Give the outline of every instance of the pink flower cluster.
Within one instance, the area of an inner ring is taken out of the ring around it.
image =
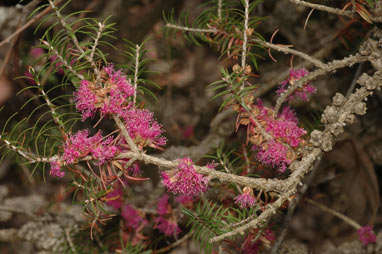
[[[50,172],[50,176],[51,175],[54,177],[62,178],[65,174],[65,172],[61,171],[61,167],[59,161],[53,161],[51,162],[50,163],[51,168]]]
[[[280,171],[284,172],[289,164],[295,159],[292,155],[294,154],[292,149],[297,147],[304,142],[301,137],[306,134],[306,131],[297,125],[297,119],[293,111],[288,107],[284,108],[277,118],[275,118],[273,110],[264,106],[261,100],[258,100],[257,104],[252,106],[253,110],[256,114],[255,116],[262,125],[262,128],[271,136],[271,140],[263,137],[254,141],[253,149],[258,151],[257,155],[257,159],[263,163],[275,167],[280,167]],[[251,122],[249,127],[252,134],[257,136],[260,131],[256,126],[256,124]]]
[[[119,150],[116,146],[111,144],[113,140],[111,137],[104,139],[99,131],[95,136],[89,137],[89,130],[81,130],[74,135],[67,139],[64,146],[64,152],[62,158],[66,163],[72,163],[79,159],[84,157],[90,154],[94,159],[98,160],[100,165],[106,161],[114,157]]]
[[[372,226],[368,225],[364,226],[357,230],[357,231],[360,240],[363,245],[366,246],[371,243],[375,243],[376,241],[376,237],[373,231]]]
[[[279,95],[285,92],[287,89],[288,84],[292,85],[298,80],[310,73],[306,69],[302,68],[300,69],[290,69],[289,78],[286,80],[282,81],[279,88],[276,92]],[[316,88],[307,83],[308,84],[304,84],[302,88],[298,88],[295,92],[288,97],[289,102],[290,101],[295,100],[299,100],[308,101],[311,94],[313,94],[316,92]]]
[[[135,209],[131,206],[129,204],[125,204],[122,209],[122,213],[121,214],[125,221],[126,226],[129,228],[136,229],[140,226],[146,224],[147,222],[144,218],[140,216],[136,209]]]
[[[98,109],[102,115],[111,114],[115,114],[121,117],[125,115],[127,111],[131,108],[132,104],[129,100],[132,95],[134,95],[135,91],[134,87],[129,83],[126,76],[120,70],[116,71],[113,65],[105,66],[102,71],[103,76],[102,79],[102,87],[97,87],[97,85],[87,80],[82,80],[79,89],[74,93],[77,110],[82,113],[83,120],[89,117],[93,117]]]
[[[145,109],[141,109],[133,108],[132,110],[126,111],[122,118],[123,118],[126,128],[128,131],[130,136],[135,142],[139,147],[149,146],[150,145],[154,147],[160,146],[164,146],[167,141],[165,137],[161,136],[162,132],[163,132],[162,127],[158,122],[153,119],[153,113]]]
[[[171,213],[172,210],[169,204],[168,200],[169,196],[165,194],[158,200],[157,207],[157,211],[159,216],[156,219],[156,228],[163,233],[168,236],[172,236],[173,235],[178,236],[178,235],[181,231],[181,229],[179,228],[175,218]]]
[[[170,173],[166,172],[161,172],[162,179],[162,183],[166,186],[169,191],[175,194],[179,194],[194,197],[207,190],[208,182],[209,182],[208,178],[196,172],[195,168],[191,159],[189,158],[182,158],[178,166],[174,171]]]
[[[252,207],[255,205],[256,201],[255,196],[254,198],[253,190],[249,187],[244,187],[244,189],[243,193],[235,197],[235,203],[240,206],[239,207],[243,208]]]

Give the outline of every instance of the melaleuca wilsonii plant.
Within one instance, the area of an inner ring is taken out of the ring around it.
[[[173,13],[165,18],[167,32],[183,31],[186,37],[197,44],[208,43],[217,47],[223,56],[236,62],[230,68],[220,68],[222,78],[210,85],[216,96],[212,99],[222,99],[221,110],[232,110],[236,116],[236,131],[244,131],[246,136],[233,151],[221,145],[209,163],[201,165],[187,156],[173,160],[151,155],[153,151],[166,150],[166,131],[150,110],[144,107],[144,93],[153,93],[148,88],[149,81],[145,79],[145,46],[127,43],[128,65],[120,65],[108,61],[102,49],[111,45],[104,39],[113,35],[114,24],[90,19],[74,19],[80,12],[65,16],[53,0],[48,1],[56,21],[42,36],[41,43],[32,53],[39,57],[35,66],[31,66],[26,74],[30,86],[21,91],[33,94],[24,107],[37,100],[40,104],[29,116],[17,122],[10,119],[0,135],[4,146],[18,155],[25,163],[34,165],[35,170],[42,170],[57,180],[71,178],[76,195],[75,200],[80,201],[87,219],[90,238],[99,238],[117,217],[119,223],[113,227],[116,237],[106,237],[102,244],[110,251],[129,253],[161,253],[171,249],[191,237],[200,244],[203,254],[227,250],[237,250],[241,253],[254,253],[270,247],[275,239],[270,218],[294,196],[303,178],[312,168],[314,161],[332,148],[332,138],[342,132],[342,127],[363,110],[354,107],[335,119],[333,115],[347,105],[347,99],[338,95],[334,98],[336,110],[327,107],[323,116],[324,130],[312,132],[312,137],[302,128],[292,106],[296,100],[308,101],[317,90],[310,82],[318,76],[355,63],[366,61],[367,57],[357,56],[338,62],[325,64],[301,52],[267,42],[255,30],[263,18],[251,15],[259,1],[212,1],[207,4],[192,26],[181,21],[175,23]],[[310,72],[305,69],[290,69],[288,78],[283,81],[276,92],[277,100],[273,106],[266,103],[257,95],[258,85],[253,83],[256,79],[257,58],[265,48],[295,54],[312,63],[316,69]],[[153,180],[142,176],[141,164],[148,164],[157,171],[163,187],[153,194],[153,201],[142,205],[134,202],[135,195],[133,185]],[[351,103],[360,103],[367,93],[348,98]],[[364,239],[373,239],[371,228],[361,231]],[[48,79],[55,73],[59,76],[60,81]],[[254,171],[254,165],[262,170]]]

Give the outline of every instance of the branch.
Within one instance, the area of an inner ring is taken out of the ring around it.
[[[283,180],[274,179],[256,178],[247,177],[243,176],[239,176],[213,170],[207,167],[195,166],[196,171],[201,174],[209,176],[212,179],[217,179],[223,182],[234,183],[243,186],[247,186],[261,190],[268,191],[273,191],[277,192],[281,185],[283,185]],[[172,161],[161,158],[148,155],[142,152],[126,152],[118,155],[115,159],[134,159],[143,162],[147,164],[151,164],[168,169],[173,169],[177,167],[179,163],[176,159]]]
[[[138,148],[134,142],[131,138],[125,126],[121,120],[116,116],[113,116],[113,118],[121,132],[127,143],[132,151],[136,153],[139,153],[139,149]]]
[[[345,10],[342,10],[337,8],[329,7],[324,5],[316,4],[300,0],[288,0],[291,2],[297,5],[301,5],[307,7],[323,11],[330,13],[334,13],[333,14],[346,16],[350,18],[354,18],[354,12]]]
[[[260,40],[260,39],[255,38],[251,40],[255,42],[256,42],[262,46],[265,46],[263,47],[274,49],[281,52],[288,54],[292,54],[300,57],[313,64],[317,67],[321,69],[324,69],[326,66],[326,64],[325,64],[319,60],[312,57],[307,54],[297,50],[291,49],[290,50],[289,46],[279,45],[274,44]]]
[[[33,153],[25,151],[21,148],[17,147],[11,143],[11,142],[6,139],[3,138],[1,134],[0,136],[0,140],[2,140],[10,150],[12,150],[20,155],[29,161],[29,163],[48,162],[49,162],[53,161],[57,159],[57,156],[47,157],[40,157],[37,155]]]
[[[171,28],[178,30],[190,32],[208,33],[216,33],[218,30],[214,28],[205,29],[195,28],[191,28],[177,25],[168,23],[167,22],[166,27]]]
[[[14,38],[19,35],[19,34],[25,30],[35,22],[39,20],[43,17],[47,15],[52,9],[52,8],[53,7],[49,6],[40,13],[34,17],[21,27],[5,39],[4,40],[0,42],[0,47],[7,43],[8,43]],[[58,0],[56,3],[56,5],[60,5],[63,0]]]
[[[81,55],[83,55],[85,58],[91,65],[97,78],[97,84],[100,84],[101,80],[101,76],[100,71],[93,60],[85,52],[82,48],[78,40],[70,26],[68,25],[63,17],[55,4],[52,0],[49,0],[50,5],[51,7],[54,11],[62,26],[65,30],[67,34],[72,40],[72,41]]]
[[[136,103],[137,91],[138,80],[139,64],[139,56],[141,47],[137,44],[136,47],[135,65],[134,74],[134,90],[133,105],[137,104]]]
[[[315,79],[319,76],[329,73],[341,68],[354,65],[354,64],[368,60],[368,56],[363,56],[359,54],[355,54],[357,55],[347,57],[341,60],[334,60],[326,65],[323,69],[319,69],[312,72],[298,80],[292,85],[288,87],[288,89],[278,97],[275,108],[275,112],[276,116],[279,110],[280,110],[281,106],[292,93],[299,88],[303,88],[303,85]]]
[[[249,0],[245,0],[243,1],[245,10],[244,19],[244,25],[243,38],[242,51],[241,64],[242,70],[245,70],[246,64],[247,49],[248,35],[247,33],[248,31],[249,10]],[[243,84],[244,86],[244,83]]]
[[[89,59],[91,61],[93,61],[94,56],[96,48],[98,45],[99,39],[101,38],[102,32],[105,27],[105,24],[104,24],[100,22],[98,22],[99,29],[98,29],[96,37],[94,41],[93,47],[92,47]]]

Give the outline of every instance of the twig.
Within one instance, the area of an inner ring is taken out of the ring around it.
[[[93,61],[94,56],[96,49],[96,48],[98,45],[99,39],[101,38],[102,32],[105,27],[105,24],[104,24],[100,22],[98,22],[99,29],[98,29],[96,37],[94,41],[93,47],[92,47],[89,59],[91,61]]]
[[[274,179],[256,178],[235,175],[217,171],[211,169],[207,167],[195,166],[196,171],[201,174],[209,176],[212,179],[217,179],[223,182],[235,183],[243,186],[247,186],[261,190],[279,192],[279,189],[285,189],[282,188],[283,180]],[[153,164],[159,167],[170,169],[176,168],[179,163],[177,160],[170,161],[162,158],[156,157],[140,152],[126,152],[118,155],[115,159],[134,159],[143,162],[147,164]]]
[[[218,17],[218,22],[220,23],[222,20],[222,0],[219,0],[218,3],[218,11],[217,9]]]
[[[43,44],[49,47],[49,50],[52,51],[62,64],[72,73],[80,79],[82,80],[85,79],[83,75],[78,73],[73,69],[72,65],[68,63],[56,49],[47,41],[42,41]]]
[[[136,104],[137,92],[138,79],[139,65],[139,56],[141,47],[137,44],[136,45],[136,52],[135,61],[134,78],[134,88],[133,105],[135,105]]]
[[[68,243],[70,247],[72,252],[75,253],[77,253],[74,245],[72,240],[70,236],[70,231],[68,229],[64,229],[65,235]]]
[[[125,126],[121,120],[116,116],[114,114],[113,118],[117,125],[121,131],[122,134],[130,148],[132,152],[138,153],[139,151],[138,147],[136,145],[132,139],[131,138]]]
[[[191,232],[187,234],[182,237],[182,238],[167,246],[158,250],[154,251],[154,253],[162,253],[170,250],[171,249],[172,249],[178,246],[184,242],[185,241],[192,236],[192,232]]]
[[[43,11],[34,17],[21,27],[5,39],[4,40],[0,42],[0,47],[7,43],[8,43],[15,37],[25,30],[35,22],[39,20],[46,15],[52,10],[52,6],[48,7]],[[56,3],[56,5],[60,5],[63,0],[58,0]]]
[[[168,23],[167,22],[166,27],[171,28],[178,30],[190,32],[207,33],[216,33],[218,30],[214,28],[205,29],[195,28],[191,28],[177,25]]]
[[[255,38],[254,37],[253,41],[256,42],[262,46],[265,46],[263,47],[274,49],[278,51],[295,55],[300,57],[310,62],[316,66],[317,67],[322,69],[326,67],[326,64],[325,64],[319,60],[312,57],[307,54],[297,50],[292,49],[287,46],[279,45],[263,41],[259,39]]]
[[[362,226],[350,218],[336,211],[321,204],[311,199],[307,198],[304,199],[309,203],[312,204],[329,213],[341,219],[356,229],[360,229]]]
[[[318,168],[320,164],[320,161],[316,161],[316,162],[312,170],[312,171],[307,178],[304,184],[294,199],[289,202],[287,214],[284,220],[281,233],[280,234],[277,238],[277,239],[273,245],[270,253],[275,254],[279,253],[278,250],[282,243],[286,235],[295,210],[295,209],[300,202],[305,193],[308,189],[315,177],[318,171]]]
[[[101,80],[101,76],[100,71],[93,60],[92,59],[91,60],[89,55],[87,55],[81,46],[71,27],[68,25],[63,17],[55,4],[52,0],[49,0],[50,5],[51,7],[54,11],[62,26],[65,30],[67,34],[72,40],[72,41],[77,49],[80,53],[82,55],[84,55],[85,59],[90,63],[96,75],[97,84],[100,85]]]
[[[359,77],[361,74],[362,69],[364,65],[364,62],[361,62],[358,66],[352,82],[346,94],[346,97],[349,97],[351,93],[352,93],[357,83],[357,81]]]
[[[312,72],[298,80],[291,86],[289,86],[287,90],[279,96],[276,102],[275,111],[276,116],[279,110],[280,110],[281,106],[292,93],[299,88],[303,87],[303,85],[315,79],[319,76],[332,72],[338,69],[353,65],[354,64],[368,60],[368,56],[363,56],[359,54],[355,54],[357,55],[347,57],[341,60],[334,60],[326,65],[325,68],[316,70]]]
[[[57,156],[47,157],[40,157],[37,155],[33,153],[25,151],[21,148],[17,147],[11,143],[11,142],[6,139],[3,138],[1,134],[0,136],[0,140],[1,140],[5,143],[7,147],[20,155],[29,161],[29,163],[48,162],[49,162],[53,161],[57,159]]]
[[[247,48],[248,36],[248,30],[249,12],[249,0],[243,0],[245,12],[244,15],[244,22],[243,39],[242,48],[241,65],[242,71],[244,72],[246,65]],[[244,87],[244,82],[243,85],[241,87],[242,90]]]
[[[298,0],[288,0],[291,2],[295,4],[304,6],[331,13],[335,14],[340,15],[346,16],[350,18],[354,18],[354,12],[345,10],[342,10],[337,8],[329,7],[324,5],[316,4],[304,1]]]

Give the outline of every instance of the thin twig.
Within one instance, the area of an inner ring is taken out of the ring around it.
[[[219,0],[218,3],[218,11],[217,9],[218,17],[218,22],[221,23],[222,19],[222,0]]]
[[[81,74],[77,72],[73,69],[72,65],[68,63],[56,49],[47,41],[42,41],[43,44],[49,47],[49,50],[52,51],[59,60],[60,61],[59,63],[64,65],[69,71],[80,79],[82,80],[86,78]]]
[[[309,203],[312,204],[329,213],[339,218],[356,229],[360,229],[362,226],[350,218],[334,210],[323,205],[311,199],[307,198],[304,199]]]
[[[243,0],[245,12],[244,15],[244,24],[243,37],[242,50],[241,63],[242,71],[244,71],[246,66],[247,47],[248,39],[248,30],[249,12],[249,0]],[[244,88],[244,82],[241,88]]]
[[[77,49],[80,53],[82,55],[84,55],[85,59],[90,63],[96,75],[97,84],[100,84],[101,80],[101,76],[100,71],[95,63],[91,58],[90,60],[90,56],[86,54],[84,50],[81,46],[71,27],[67,24],[64,18],[55,4],[52,0],[49,0],[50,5],[51,7],[54,11],[62,26],[65,30],[67,34],[71,39]]]
[[[122,134],[130,148],[132,152],[138,153],[139,151],[138,147],[136,145],[132,139],[131,138],[124,124],[123,123],[117,116],[113,115],[113,118],[117,125],[121,131]]]
[[[47,157],[40,157],[37,155],[31,152],[24,151],[23,149],[14,145],[9,141],[8,140],[3,138],[1,134],[0,136],[0,140],[1,140],[5,143],[7,147],[20,155],[29,161],[29,163],[47,162],[51,162],[57,159],[57,156]]]
[[[192,236],[193,233],[191,232],[185,235],[180,239],[169,245],[161,249],[155,251],[154,253],[161,253],[166,252],[178,246],[184,242],[185,241]]]
[[[137,44],[136,45],[136,50],[135,61],[134,78],[134,88],[133,105],[135,105],[136,104],[137,92],[138,79],[139,65],[139,56],[141,47]]]
[[[104,24],[100,22],[98,22],[99,29],[98,29],[96,37],[94,41],[93,47],[92,47],[89,59],[91,61],[93,61],[95,52],[98,45],[99,39],[100,39],[104,28],[105,28],[105,24]]]
[[[295,55],[300,57],[310,62],[316,66],[317,67],[322,69],[326,67],[326,64],[325,64],[319,60],[312,57],[307,54],[300,51],[289,48],[289,46],[278,45],[260,40],[261,39],[254,38],[253,41],[256,42],[262,46],[265,46],[263,47],[274,49],[281,52]]]
[[[348,91],[347,89],[346,97],[349,97],[350,95],[353,91],[357,83],[357,81],[359,77],[361,74],[361,72],[365,62],[361,62],[358,66],[355,74],[354,75],[353,80],[350,86],[349,87]]]
[[[214,28],[205,29],[195,28],[191,28],[177,25],[168,23],[167,22],[166,27],[171,28],[178,30],[190,32],[207,33],[216,33],[218,30]]]
[[[317,4],[299,0],[288,0],[291,2],[295,4],[304,6],[322,11],[328,12],[333,14],[346,16],[350,18],[354,18],[354,13],[351,11],[343,10],[336,8],[330,7],[323,5]]]
[[[39,20],[43,17],[47,15],[52,9],[52,7],[50,6],[40,13],[34,17],[21,27],[5,39],[4,40],[0,42],[0,47],[7,43],[8,43],[15,37],[25,30],[34,23]],[[63,0],[58,0],[56,3],[56,5],[60,5]]]
[[[257,189],[267,191],[271,191],[280,192],[279,189],[284,189],[285,187],[282,180],[276,179],[254,178],[244,176],[240,176],[236,175],[213,170],[207,167],[195,166],[196,171],[201,174],[209,176],[210,179],[217,179],[223,182],[235,183],[244,186],[248,186]],[[176,160],[172,161],[157,157],[146,154],[142,152],[126,152],[118,155],[115,159],[134,159],[138,161],[141,161],[147,164],[153,164],[159,167],[170,169],[176,168],[180,162]]]
[[[364,56],[357,54],[356,55],[347,57],[341,60],[334,60],[326,65],[325,68],[316,70],[312,72],[298,80],[291,86],[289,86],[287,90],[279,96],[276,102],[275,110],[275,114],[277,114],[281,107],[281,106],[292,93],[299,88],[303,87],[307,83],[315,79],[319,76],[335,71],[335,70],[368,60],[368,56]]]

